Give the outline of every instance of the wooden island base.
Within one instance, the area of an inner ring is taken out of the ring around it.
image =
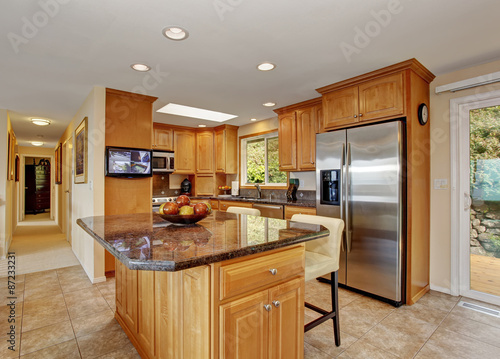
[[[130,270],[116,259],[116,318],[138,351],[142,358],[190,358],[194,359],[209,358],[303,358],[304,282],[304,244],[292,246],[175,272]]]

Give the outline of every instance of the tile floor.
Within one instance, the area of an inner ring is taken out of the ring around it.
[[[432,291],[426,295],[415,305],[396,308],[376,300],[340,288],[341,346],[337,348],[333,343],[333,331],[331,323],[327,322],[305,334],[305,359],[344,358],[500,358],[500,319],[457,306],[459,298]],[[115,282],[113,278],[104,283],[91,284],[80,265],[18,276],[16,283],[16,352],[7,349],[7,338],[9,309],[6,305],[8,293],[6,278],[0,278],[0,296],[2,303],[0,310],[0,358],[121,358],[139,358],[138,354],[114,318]],[[328,285],[312,281],[306,284],[307,300],[315,304],[324,305],[330,301]],[[500,308],[468,299],[466,300],[500,310]],[[310,319],[314,312],[306,310],[306,320]]]

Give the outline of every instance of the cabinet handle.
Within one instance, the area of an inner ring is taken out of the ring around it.
[[[357,115],[352,116],[355,118],[357,118]]]
[[[269,312],[269,310],[270,312],[272,308],[271,305],[267,304],[265,306],[264,304],[264,309]]]
[[[275,307],[278,308],[279,307],[281,303],[277,300],[276,300],[272,302]]]
[[[270,269],[269,271],[272,275],[276,275],[277,273],[277,269],[273,268],[274,269]]]
[[[360,112],[359,117],[362,117],[364,115],[361,113]]]

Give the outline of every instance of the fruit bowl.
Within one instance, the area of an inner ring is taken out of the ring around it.
[[[176,225],[189,225],[194,224],[199,221],[207,217],[208,213],[206,214],[181,215],[170,215],[160,214],[158,213],[159,216],[164,219]]]

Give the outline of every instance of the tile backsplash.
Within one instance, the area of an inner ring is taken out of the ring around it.
[[[169,174],[165,173],[166,174],[153,174],[153,197],[171,197],[179,195],[181,189],[169,189]]]

